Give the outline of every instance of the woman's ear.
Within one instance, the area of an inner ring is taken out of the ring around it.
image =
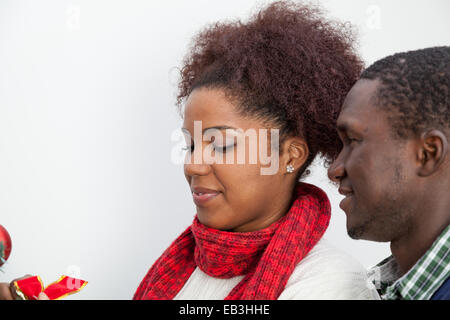
[[[418,175],[423,177],[428,176],[436,172],[444,160],[447,154],[448,146],[448,142],[446,136],[442,131],[438,130],[433,130],[425,132],[421,135],[420,142],[420,146],[418,152],[418,158],[419,162]]]
[[[309,151],[308,146],[305,140],[299,137],[289,137],[283,142],[282,147],[283,153],[281,157],[282,161],[279,163],[285,168],[289,165],[293,167],[293,172],[299,170],[307,160],[309,155]]]

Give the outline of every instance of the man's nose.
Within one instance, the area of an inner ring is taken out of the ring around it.
[[[341,156],[342,153],[340,153],[336,160],[331,164],[328,170],[328,175],[329,179],[333,181],[338,183],[345,176],[345,172],[344,163]]]

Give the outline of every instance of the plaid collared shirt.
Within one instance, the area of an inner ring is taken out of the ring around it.
[[[369,277],[375,285],[383,299],[388,300],[400,299],[415,300],[429,300],[450,275],[450,224],[444,230],[429,249],[404,276],[399,277],[398,267],[393,256],[388,257],[370,270],[369,271]]]

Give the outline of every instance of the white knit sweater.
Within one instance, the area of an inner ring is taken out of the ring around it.
[[[311,251],[297,265],[289,279],[284,290],[279,297],[280,300],[287,300],[346,299],[380,299],[373,285],[368,281],[366,271],[360,263],[345,253],[333,247],[326,240],[321,239]],[[196,300],[200,299],[209,300],[220,300],[225,298],[244,276],[238,276],[227,279],[214,278],[206,274],[197,267],[183,287],[173,299],[178,300]]]

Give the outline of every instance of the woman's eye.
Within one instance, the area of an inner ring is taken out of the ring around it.
[[[214,145],[214,150],[220,152],[220,153],[224,153],[234,148],[235,145],[233,143],[232,145],[220,146]]]
[[[192,144],[193,145],[188,145],[181,148],[183,151],[188,151],[193,152],[194,150],[194,145]]]

